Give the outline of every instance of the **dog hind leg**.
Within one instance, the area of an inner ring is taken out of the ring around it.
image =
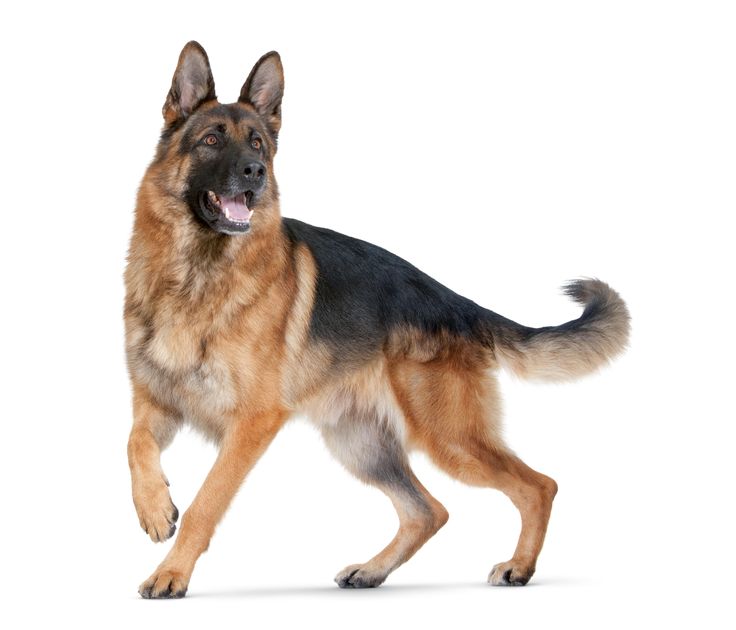
[[[460,369],[448,363],[432,365],[407,362],[394,370],[392,381],[405,416],[412,441],[422,448],[439,467],[457,479],[471,485],[498,489],[508,496],[520,513],[522,525],[516,549],[511,560],[495,565],[487,580],[494,585],[525,585],[534,573],[537,559],[543,544],[557,486],[554,480],[530,468],[506,447],[500,435],[500,406],[495,379],[489,371],[468,365]]]
[[[392,541],[378,554],[363,564],[350,565],[337,574],[335,581],[342,588],[362,588],[379,586],[392,571],[412,557],[421,546],[444,525],[448,518],[448,514],[444,507],[428,493],[412,472],[402,444],[389,420],[373,409],[367,410],[351,409],[342,414],[337,422],[322,427],[322,432],[327,446],[339,461],[359,479],[380,489],[391,499],[399,518],[399,529]]]

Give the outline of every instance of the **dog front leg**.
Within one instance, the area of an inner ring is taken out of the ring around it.
[[[237,420],[231,425],[222,442],[219,455],[192,504],[183,516],[179,534],[172,549],[156,570],[138,589],[143,598],[178,598],[184,596],[197,559],[207,549],[215,529],[245,477],[271,442],[286,419],[286,414],[279,410],[256,417]]]
[[[154,542],[161,542],[171,537],[176,529],[175,523],[178,517],[178,511],[169,494],[168,481],[163,472],[160,462],[161,451],[171,442],[178,428],[178,424],[174,416],[155,403],[143,387],[134,385],[133,400],[134,421],[128,443],[128,457],[131,475],[133,500],[141,526]]]

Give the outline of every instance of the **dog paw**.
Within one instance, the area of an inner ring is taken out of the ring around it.
[[[534,572],[534,568],[526,567],[512,561],[501,563],[494,566],[488,577],[488,582],[493,585],[498,586],[523,586],[527,584],[531,578]]]
[[[347,567],[337,574],[335,581],[340,588],[373,588],[378,586],[384,582],[388,573],[369,570],[368,565],[355,564]]]
[[[177,571],[159,568],[151,577],[140,585],[138,591],[142,598],[147,599],[174,599],[183,598],[187,592],[188,582],[188,577]]]
[[[154,542],[162,542],[172,537],[176,530],[176,522],[179,516],[178,510],[172,501],[166,484],[162,481],[156,484],[147,484],[134,489],[134,502],[141,526]]]

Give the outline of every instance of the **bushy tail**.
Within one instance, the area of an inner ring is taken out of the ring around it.
[[[617,293],[605,283],[596,279],[583,279],[570,282],[563,289],[566,294],[585,307],[581,316],[577,319],[558,326],[535,328],[526,327],[495,314],[488,320],[496,357],[500,365],[523,378],[550,381],[559,381],[573,379],[592,372],[606,364],[626,348],[630,329],[630,316],[625,303]]]

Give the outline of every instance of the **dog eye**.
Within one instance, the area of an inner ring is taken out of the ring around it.
[[[251,146],[256,150],[260,150],[261,146],[261,140],[257,138],[254,138],[251,142]]]
[[[211,146],[217,144],[218,140],[217,136],[213,134],[208,134],[204,139],[204,143]]]

